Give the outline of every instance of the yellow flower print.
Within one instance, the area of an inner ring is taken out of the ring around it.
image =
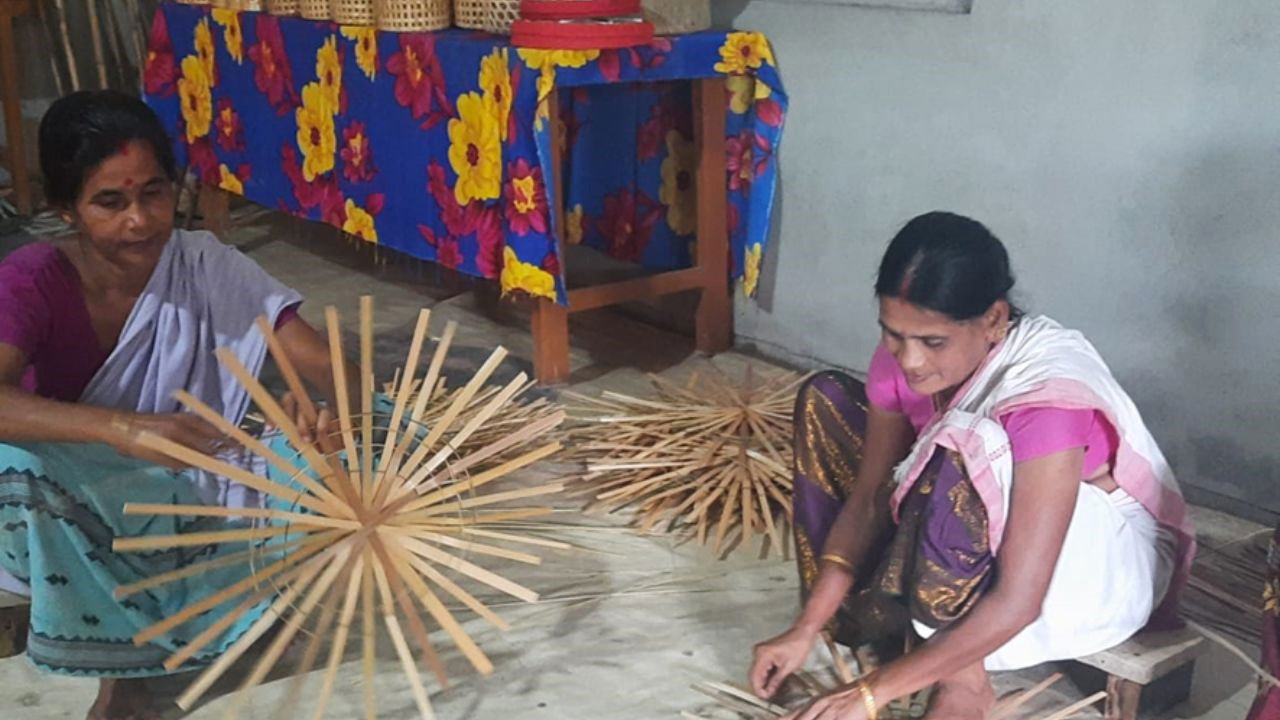
[[[599,58],[600,50],[557,50],[519,49],[518,54],[531,69],[540,70],[549,67],[581,68],[590,62]]]
[[[221,9],[212,9],[212,16],[215,22],[224,27],[224,42],[228,53],[238,65],[243,63],[243,36],[240,21],[240,14],[237,10]]]
[[[450,163],[459,178],[454,190],[457,201],[464,206],[475,200],[486,200],[496,198],[501,194],[502,175],[500,134],[496,118],[490,114],[481,96],[473,92],[460,96],[457,103],[458,118],[449,120],[448,131],[451,144],[448,154]]]
[[[345,210],[346,218],[342,227],[345,232],[371,243],[378,244],[378,239],[374,217],[367,211],[359,207],[352,200],[347,199],[345,203]]]
[[[501,48],[482,59],[479,80],[480,86],[483,91],[485,104],[498,123],[501,140],[505,142],[508,138],[509,119],[513,96],[509,65],[509,57],[507,48]]]
[[[541,70],[537,86],[539,99],[547,97],[555,85],[557,67],[579,68],[600,57],[600,50],[558,50],[518,49],[518,54],[532,70]]]
[[[309,182],[333,168],[335,163],[336,140],[333,107],[329,104],[327,92],[318,83],[312,82],[302,88],[302,107],[296,109],[297,129],[297,142],[304,158],[302,170],[305,179]]]
[[[732,75],[727,78],[726,84],[730,99],[730,109],[737,114],[745,114],[751,107],[756,83],[754,77],[747,75]]]
[[[217,84],[214,44],[209,24],[208,19],[203,19],[196,25],[194,45],[196,54],[205,73],[209,87]]]
[[[766,38],[763,34],[755,32],[735,32],[728,34],[725,44],[719,49],[723,61],[716,64],[714,70],[724,74],[741,74],[751,70],[760,68],[763,64],[774,64],[772,51]]]
[[[353,41],[356,55],[356,64],[371,81],[375,79],[378,65],[377,42],[377,29],[369,27],[343,26],[340,30],[343,36]]]
[[[745,266],[743,280],[743,289],[746,296],[751,297],[755,296],[757,288],[762,257],[762,244],[756,243],[746,250],[745,257]]]
[[[209,133],[213,115],[211,92],[207,72],[197,56],[192,55],[184,58],[181,64],[182,74],[178,81],[178,87],[187,142],[192,143]]]
[[[585,213],[582,205],[578,204],[571,211],[567,212],[565,217],[566,225],[566,240],[569,245],[580,245],[583,239],[585,230]]]
[[[661,166],[662,183],[660,188],[659,199],[667,208],[668,223],[674,232],[681,235],[693,234],[697,228],[697,219],[696,186],[694,182],[694,175],[697,162],[697,150],[694,143],[683,138],[678,130],[672,130],[667,133],[666,141],[668,153]]]
[[[536,297],[544,297],[552,300],[556,300],[555,279],[551,274],[531,264],[520,261],[511,248],[507,245],[504,249],[504,264],[500,279],[503,296],[515,290],[521,290]]]
[[[232,172],[226,164],[220,164],[219,169],[220,177],[219,188],[231,192],[242,195],[244,194],[243,184],[239,177]]]
[[[318,83],[325,93],[332,112],[336,112],[339,106],[342,78],[342,64],[336,48],[336,37],[331,35],[325,41],[317,52],[316,71]]]

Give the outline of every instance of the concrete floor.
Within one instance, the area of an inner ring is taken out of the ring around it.
[[[510,567],[510,576],[540,591],[544,600],[532,606],[482,595],[514,628],[504,634],[472,619],[465,626],[498,668],[488,677],[477,676],[450,644],[443,654],[454,684],[431,695],[437,717],[453,719],[642,720],[679,717],[682,710],[720,717],[690,685],[700,680],[742,682],[754,643],[784,629],[798,610],[794,562],[741,548],[719,563],[707,550],[663,536],[640,536],[623,530],[620,518],[582,514],[573,499],[565,498],[557,521],[570,525],[555,536],[582,549],[546,553],[543,567]],[[367,252],[355,256],[343,245],[315,239],[316,228],[261,214],[243,223],[228,237],[279,278],[308,296],[303,315],[320,326],[324,305],[336,304],[352,324],[359,294],[376,295],[380,374],[386,378],[403,356],[419,306],[432,306],[436,328],[444,317],[461,322],[454,371],[465,372],[499,342],[512,350],[509,373],[528,368],[531,344],[517,313],[499,322],[481,312],[475,292],[450,295],[435,285],[432,273],[397,264],[384,267]],[[574,391],[594,393],[604,389],[642,392],[648,383],[636,365],[677,378],[708,361],[692,353],[688,339],[605,314],[575,319]],[[0,718],[81,718],[93,698],[96,682],[37,673],[22,657],[0,661]],[[1255,689],[1246,669],[1223,652],[1212,650],[1200,663],[1191,700],[1169,717],[1232,720],[1243,717]],[[383,719],[417,717],[408,686],[384,638],[377,685]],[[1212,511],[1195,510],[1208,553],[1262,530],[1260,526]],[[289,683],[279,679],[260,688],[244,718],[310,717],[309,709],[294,706],[275,713]],[[361,675],[353,662],[341,676],[328,718],[351,718],[361,716]],[[1024,710],[1023,717],[1039,717],[1081,695],[1064,680]],[[997,677],[1000,692],[1028,687],[1052,671],[1051,667]],[[519,478],[520,483],[566,475],[570,467],[547,463]],[[192,718],[220,718],[227,699],[222,696],[188,715]],[[715,361],[732,372],[755,360],[730,352]],[[157,692],[175,692],[187,679],[156,681]]]

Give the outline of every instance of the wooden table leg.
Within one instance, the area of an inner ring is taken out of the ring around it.
[[[554,385],[564,383],[568,378],[570,371],[569,309],[547,299],[538,297],[533,313],[531,325],[534,348],[534,369],[536,380],[543,385]],[[549,120],[552,138],[551,149],[551,210],[555,216],[557,252],[563,269],[565,265],[564,244],[565,203],[563,169],[566,149],[557,128],[560,118],[559,90],[553,90],[547,100],[550,111]]]
[[[13,27],[14,13],[24,11],[23,3],[18,3],[10,7],[0,7],[0,92],[4,107],[4,119],[6,131],[6,147],[7,165],[13,177],[15,205],[20,213],[29,214],[33,209],[33,199],[27,169],[20,96],[18,62],[15,50]]]
[[[198,192],[197,207],[202,219],[202,227],[220,236],[230,228],[229,193],[214,186],[201,182]]]
[[[727,208],[725,120],[726,106],[726,83],[722,77],[694,81],[695,133],[699,156],[697,183],[697,243],[695,263],[704,273],[704,282],[695,317],[696,346],[702,353],[713,354],[727,350],[733,345],[733,316],[729,269],[730,262]]]
[[[532,317],[532,329],[534,349],[534,370],[537,381],[543,385],[561,384],[567,380],[570,371],[569,316],[568,309],[550,300],[538,298]]]
[[[1107,693],[1104,716],[1106,720],[1137,720],[1140,698],[1143,686],[1131,681],[1113,675],[1108,677],[1106,691]]]

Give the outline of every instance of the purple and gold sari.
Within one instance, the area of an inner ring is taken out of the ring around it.
[[[958,457],[939,450],[900,506],[900,522],[872,543],[865,563],[876,572],[862,575],[828,628],[840,643],[853,647],[869,643],[895,642],[906,635],[911,619],[938,630],[967,613],[994,580],[994,556],[989,546],[987,514]],[[866,429],[867,402],[863,383],[845,374],[831,371],[816,374],[803,385],[797,397],[795,420],[794,528],[802,590],[806,597],[818,575],[818,556],[857,477]],[[889,486],[876,497],[888,513]]]

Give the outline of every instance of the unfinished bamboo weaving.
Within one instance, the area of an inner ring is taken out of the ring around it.
[[[384,625],[422,718],[434,717],[412,645],[442,686],[448,681],[428,633],[422,610],[480,673],[491,673],[493,665],[440,598],[447,596],[503,631],[509,625],[448,575],[459,576],[530,603],[539,595],[484,566],[486,557],[539,565],[540,557],[493,543],[567,549],[568,545],[504,530],[510,522],[550,513],[551,507],[492,507],[559,492],[559,482],[493,493],[491,483],[558,452],[560,445],[544,438],[564,421],[564,412],[544,409],[508,417],[512,399],[529,386],[523,372],[501,387],[484,387],[507,353],[498,347],[463,387],[445,395],[439,378],[457,325],[447,324],[424,375],[418,376],[419,359],[428,336],[429,310],[420,314],[388,418],[374,410],[372,299],[362,298],[360,316],[361,382],[358,410],[351,407],[338,312],[328,307],[326,317],[337,399],[336,424],[339,429],[309,445],[282,406],[229,352],[219,351],[219,360],[243,383],[266,418],[282,431],[313,473],[308,474],[189,395],[179,395],[183,404],[297,482],[297,490],[156,436],[141,436],[139,442],[180,462],[215,473],[266,494],[288,509],[127,504],[126,514],[257,518],[262,524],[245,529],[118,539],[116,551],[149,551],[161,548],[247,542],[251,550],[192,565],[119,589],[120,598],[234,562],[250,563],[254,574],[140,632],[133,640],[140,645],[223,603],[245,596],[242,603],[164,662],[173,671],[253,608],[271,600],[268,610],[218,660],[204,670],[176,701],[188,710],[273,626],[281,627],[240,685],[241,692],[227,703],[225,717],[240,717],[251,690],[266,678],[296,634],[308,626],[310,635],[289,695],[294,699],[319,658],[322,640],[332,639],[312,717],[323,717],[348,643],[353,620],[360,614],[365,718],[378,714],[374,687],[377,623]],[[264,318],[259,325],[303,416],[314,420],[318,413]],[[285,539],[293,552],[260,567],[267,541],[278,554]],[[288,717],[303,717],[294,707]]]
[[[785,531],[791,520],[791,456],[794,395],[804,376],[780,371],[765,376],[749,367],[741,383],[735,383],[713,366],[713,372],[693,375],[684,387],[652,375],[657,396],[649,400],[607,391],[599,398],[573,395],[583,405],[575,415],[582,423],[572,434],[576,442],[575,455],[586,460],[586,476],[596,506],[610,510],[635,509],[635,525],[644,532],[657,528],[690,530],[702,544],[712,542],[716,555],[728,540],[738,539],[746,546],[757,533],[769,543],[768,547],[783,553]]]

